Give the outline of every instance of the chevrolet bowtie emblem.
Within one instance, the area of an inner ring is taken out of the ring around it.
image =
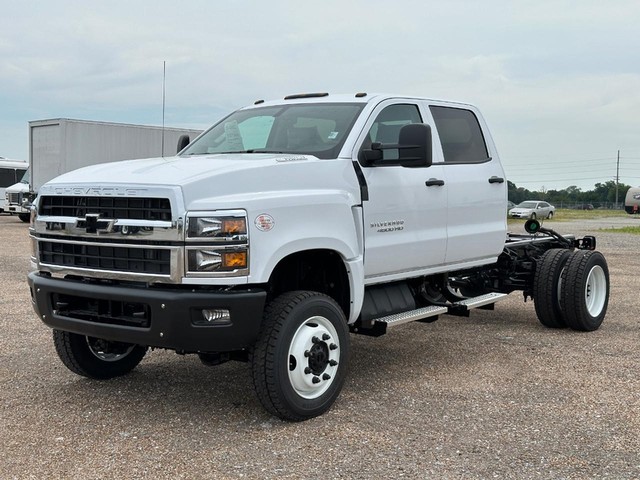
[[[100,214],[86,214],[84,220],[84,226],[86,233],[92,234],[94,233],[98,233],[99,230],[109,232],[111,231],[115,222],[112,220],[100,220]]]
[[[100,215],[98,214],[87,214],[85,217],[85,225],[86,233],[97,233],[97,229],[98,221]]]

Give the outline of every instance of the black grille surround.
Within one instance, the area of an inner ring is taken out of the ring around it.
[[[40,263],[62,267],[112,271],[157,275],[171,275],[170,250],[150,247],[136,248],[121,244],[116,244],[107,246],[81,243],[65,243],[49,241],[42,239],[38,240],[39,259]]]
[[[43,196],[40,202],[39,214],[44,216],[81,218],[89,214],[99,214],[101,218],[110,219],[144,220],[155,221],[171,221],[171,206],[169,198],[131,197],[110,197],[74,196]]]

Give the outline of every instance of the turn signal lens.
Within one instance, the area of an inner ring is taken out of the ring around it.
[[[242,252],[233,252],[223,253],[222,257],[223,259],[223,267],[231,269],[246,268],[247,266],[247,255],[246,251]]]
[[[222,232],[233,235],[234,234],[246,234],[246,222],[244,218],[240,219],[224,219],[222,225]]]

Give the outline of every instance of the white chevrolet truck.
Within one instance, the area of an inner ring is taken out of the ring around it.
[[[523,234],[509,234],[506,221],[507,185],[496,148],[480,112],[473,105],[405,96],[309,94],[291,95],[279,101],[259,102],[234,112],[192,141],[180,139],[178,156],[95,165],[65,174],[42,186],[31,212],[32,271],[28,276],[34,308],[41,320],[52,329],[55,348],[62,362],[76,374],[101,380],[130,373],[151,347],[198,355],[207,366],[233,360],[249,361],[255,390],[262,405],[272,414],[293,421],[314,417],[328,410],[339,395],[348,370],[350,333],[381,336],[390,328],[411,321],[430,322],[443,315],[468,315],[472,308],[492,309],[495,303],[515,290],[534,300],[537,316],[545,327],[592,331],[604,320],[609,298],[609,274],[605,258],[595,250],[595,237],[562,236],[530,219]]]

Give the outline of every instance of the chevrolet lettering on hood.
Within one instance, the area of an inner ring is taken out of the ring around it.
[[[101,187],[97,186],[95,187],[54,187],[54,193],[57,195],[84,195],[107,196],[138,196],[146,193],[148,189],[124,187]]]

